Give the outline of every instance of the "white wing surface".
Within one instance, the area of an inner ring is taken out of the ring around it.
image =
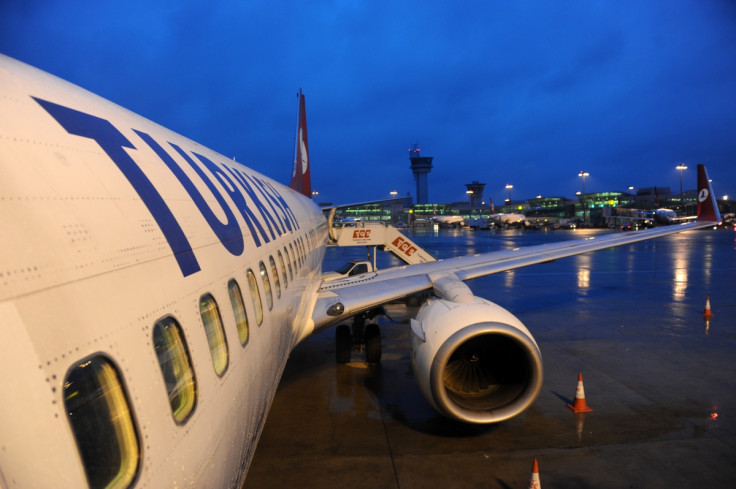
[[[707,176],[699,179],[699,216],[697,221],[632,232],[615,232],[607,235],[526,247],[503,251],[446,259],[428,263],[397,267],[355,277],[322,284],[313,315],[316,330],[339,322],[344,318],[378,306],[387,302],[435,287],[438,279],[448,277],[463,281],[483,276],[555,260],[579,254],[650,239],[686,231],[711,227],[721,221]],[[699,165],[699,172],[705,173],[704,165]]]

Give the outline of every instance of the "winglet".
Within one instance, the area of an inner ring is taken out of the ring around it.
[[[713,191],[704,164],[697,164],[698,176],[698,212],[697,221],[702,222],[707,222],[720,223],[722,220]]]
[[[295,143],[295,152],[293,169],[291,182],[289,187],[301,193],[309,198],[312,198],[311,179],[307,133],[306,117],[305,98],[300,88],[298,95],[299,101],[297,128]]]

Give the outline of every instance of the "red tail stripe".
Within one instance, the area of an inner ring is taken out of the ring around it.
[[[292,179],[289,187],[295,190],[310,198],[312,197],[311,180],[311,163],[309,159],[306,117],[305,97],[300,89],[299,95],[299,101],[298,120],[295,147],[295,155]]]

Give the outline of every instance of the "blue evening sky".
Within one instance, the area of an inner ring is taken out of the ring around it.
[[[679,193],[678,163],[686,163],[685,189],[695,188],[695,163],[707,163],[717,196],[736,195],[736,3],[727,0],[609,1],[405,1],[395,0],[239,1],[194,0],[166,1],[3,0],[0,4],[0,52],[60,76],[281,181],[290,180],[298,87],[306,93],[313,185],[323,200],[341,203],[386,197],[390,191],[416,194],[407,151],[415,142],[435,163],[429,178],[429,197],[434,203],[466,200],[464,184],[476,180],[487,183],[485,195],[500,203],[506,196],[505,183],[514,184],[513,199],[545,195],[573,196],[582,186],[578,171],[587,170],[586,191],[625,190],[629,186],[667,186]]]

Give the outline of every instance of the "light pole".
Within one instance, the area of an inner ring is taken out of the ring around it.
[[[582,189],[582,193],[585,194],[585,180],[588,175],[589,177],[589,173],[584,171],[580,171],[578,175],[579,176],[583,178]]]
[[[506,184],[505,187],[508,191],[508,193],[507,204],[510,205],[511,203],[511,190],[513,189],[513,185],[511,184]]]
[[[582,177],[582,193],[580,198],[581,202],[581,206],[583,207],[584,219],[585,225],[588,226],[587,207],[585,203],[585,181],[587,176],[589,176],[589,173],[581,170],[578,175],[578,176]]]
[[[688,167],[683,163],[682,163],[678,165],[677,164],[676,169],[680,171],[680,206],[682,209],[683,205],[683,171],[687,169]]]

